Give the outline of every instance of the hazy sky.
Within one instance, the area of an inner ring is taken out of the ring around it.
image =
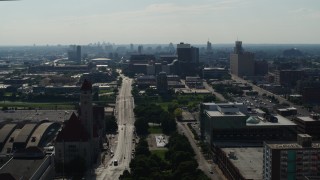
[[[141,44],[150,43],[162,43],[166,44],[170,42],[177,43],[182,41],[187,43],[204,44],[209,38],[212,43],[233,43],[237,38],[245,43],[303,43],[320,44],[320,0],[34,0],[0,1],[0,45],[63,44],[87,44],[93,42],[113,42],[119,44],[137,43]]]

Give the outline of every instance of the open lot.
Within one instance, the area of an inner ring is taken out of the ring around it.
[[[73,112],[77,112],[74,110],[16,110],[14,111],[10,111],[8,112],[4,111],[0,111],[0,121],[21,121],[25,120],[38,121],[46,120],[53,121],[57,121],[61,122],[65,120],[68,120],[72,113]]]

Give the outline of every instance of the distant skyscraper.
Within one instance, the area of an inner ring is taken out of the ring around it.
[[[138,47],[138,53],[141,54],[143,53],[143,47],[144,46],[140,45]]]
[[[231,55],[230,53],[230,68],[231,74],[233,74],[240,77],[247,76],[254,76],[254,66],[255,68],[254,54],[250,52],[245,52],[242,47],[242,42],[240,41],[236,41],[235,44],[234,51]]]
[[[212,52],[212,45],[210,41],[207,41],[207,51],[208,53]]]
[[[77,45],[79,46],[74,45],[70,45],[70,50],[68,52],[68,60],[74,61],[81,62],[81,46]]]
[[[132,44],[130,44],[130,51],[133,52],[134,50],[134,45]]]

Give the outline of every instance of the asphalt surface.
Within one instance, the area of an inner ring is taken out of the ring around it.
[[[186,123],[177,122],[177,124],[178,132],[184,134],[188,139],[191,145],[194,150],[196,155],[195,157],[199,165],[198,168],[202,170],[208,177],[214,180],[223,180],[225,179],[221,172],[220,172],[216,169],[217,167],[218,166],[213,163],[209,163],[204,157],[200,150],[200,147],[198,147],[193,137],[193,135]]]
[[[216,98],[217,98],[221,101],[226,101],[226,99],[219,93],[214,90],[211,86],[211,84],[210,86],[207,82],[203,82],[204,87],[216,96]]]
[[[72,113],[75,112],[76,114],[76,111],[74,110],[17,110],[13,111],[7,111],[9,112],[4,111],[0,111],[0,122],[3,121],[8,120],[13,122],[17,122],[26,120],[30,120],[36,122],[43,121],[41,120],[46,120],[56,122],[62,122],[69,119]]]
[[[114,155],[108,162],[103,162],[107,166],[102,166],[96,169],[96,179],[110,180],[114,180],[118,179],[125,169],[129,170],[129,164],[131,160],[132,156],[131,154],[133,149],[135,148],[134,144],[132,140],[134,137],[134,112],[133,114],[134,102],[133,98],[131,95],[131,89],[132,79],[127,78],[123,77],[122,85],[117,98],[116,107],[116,112],[118,123],[118,132],[116,144],[110,146],[115,146]],[[112,163],[115,160],[119,161],[117,167]]]
[[[253,90],[258,92],[259,94],[260,95],[265,94],[271,96],[273,96],[279,100],[279,104],[286,103],[290,105],[290,107],[295,107],[297,110],[299,115],[302,116],[307,116],[311,113],[310,112],[302,107],[294,104],[282,97],[278,95],[268,91],[253,84],[241,78],[234,75],[232,75],[232,79],[238,82],[250,84],[248,85],[252,86],[252,88]]]

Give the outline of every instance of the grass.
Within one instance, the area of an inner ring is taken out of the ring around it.
[[[161,126],[153,126],[149,127],[148,132],[149,130],[150,134],[162,134],[162,130]]]
[[[169,150],[163,149],[164,150],[160,149],[162,150],[151,150],[151,154],[154,154],[161,158],[162,160],[166,161],[165,158],[165,153]]]
[[[172,103],[173,102],[159,102],[161,103],[156,103],[161,106],[161,107],[164,111],[168,111],[168,105]]]

